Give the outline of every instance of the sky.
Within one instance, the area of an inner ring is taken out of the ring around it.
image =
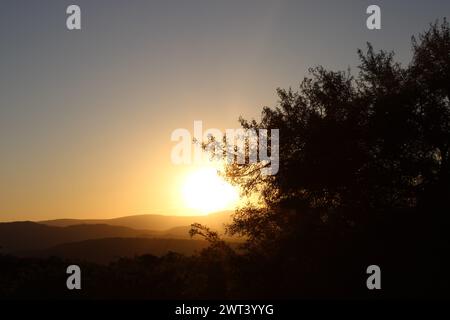
[[[398,60],[406,64],[410,60],[410,37],[424,31],[430,23],[450,14],[450,0],[351,1],[249,0],[163,0],[159,1],[127,0],[70,0],[0,0],[0,221],[64,218],[103,218],[149,213],[172,214],[190,214],[180,198],[183,181],[194,166],[176,166],[171,161],[171,133],[178,128],[192,129],[194,120],[202,120],[206,128],[239,128],[238,117],[258,118],[262,107],[276,105],[275,88],[296,88],[311,66],[321,65],[334,70],[356,69],[358,62],[356,50],[371,42],[376,49],[394,50]],[[66,29],[66,9],[72,3],[81,7],[82,30],[70,31]],[[382,30],[367,30],[366,25],[366,9],[371,3],[381,6]]]

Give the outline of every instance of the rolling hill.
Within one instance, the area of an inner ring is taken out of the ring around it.
[[[0,246],[2,252],[12,253],[19,251],[45,249],[60,244],[91,239],[95,239],[117,237],[150,237],[161,236],[161,233],[144,230],[137,230],[126,227],[96,224],[88,225],[78,225],[63,227],[57,227],[40,224],[33,222],[11,222],[7,223],[0,223]]]
[[[143,254],[161,255],[171,251],[189,255],[206,247],[209,243],[200,239],[191,239],[188,232],[192,223],[198,222],[220,232],[224,230],[224,224],[230,221],[231,212],[222,212],[206,216],[180,216],[144,215],[130,216],[112,219],[95,220],[63,219],[35,222],[25,221],[0,223],[0,253],[6,253],[21,256],[36,256],[40,257],[53,256],[103,263],[109,262],[119,257],[128,257]],[[225,239],[234,243],[240,239],[226,237]]]
[[[202,216],[179,216],[157,215],[149,214],[128,216],[110,219],[59,219],[55,220],[39,221],[39,223],[51,226],[57,226],[62,227],[83,224],[105,224],[113,226],[121,226],[136,229],[144,229],[154,231],[165,231],[173,228],[190,226],[191,224],[196,222],[207,225],[212,228],[223,230],[223,224],[231,222],[231,217],[232,211],[225,211]]]

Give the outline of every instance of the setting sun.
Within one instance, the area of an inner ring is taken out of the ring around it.
[[[184,183],[182,191],[185,204],[188,208],[198,210],[204,214],[221,210],[232,209],[237,203],[239,196],[238,191],[233,186],[226,182],[223,178],[219,176],[215,168],[203,168],[190,173],[187,177]]]

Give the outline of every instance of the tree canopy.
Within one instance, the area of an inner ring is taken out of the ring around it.
[[[264,282],[271,292],[301,295],[305,292],[320,292],[333,295],[347,288],[352,294],[364,289],[360,282],[364,269],[374,261],[388,269],[392,293],[424,294],[425,289],[448,288],[450,282],[439,277],[449,268],[450,186],[450,30],[446,19],[433,25],[417,38],[412,37],[412,59],[406,66],[396,62],[394,52],[376,51],[369,43],[366,51],[358,50],[360,61],[357,72],[348,71],[331,71],[319,66],[311,69],[308,77],[304,78],[298,89],[278,89],[278,104],[273,107],[263,107],[260,120],[239,120],[244,129],[279,129],[279,172],[275,175],[261,175],[258,164],[228,164],[224,173],[229,181],[241,187],[243,194],[259,201],[251,201],[237,210],[227,232],[247,237],[246,247],[249,261],[258,267],[258,275],[252,274],[242,278],[254,279],[253,288]]]
[[[330,71],[320,67],[310,69],[310,76],[303,80],[298,91],[278,89],[279,102],[274,108],[264,107],[260,121],[240,119],[241,126],[247,129],[276,128],[280,129],[280,168],[278,174],[273,176],[261,176],[257,170],[250,170],[249,165],[231,164],[227,167],[226,174],[230,181],[242,187],[246,194],[257,194],[261,200],[259,206],[252,205],[241,207],[228,231],[250,236],[251,240],[273,239],[273,235],[289,232],[298,233],[297,227],[306,220],[318,227],[331,226],[343,230],[364,228],[375,219],[384,219],[394,210],[406,210],[432,207],[437,210],[432,213],[444,218],[448,204],[446,200],[450,193],[449,149],[450,145],[450,34],[448,21],[432,24],[429,30],[412,41],[413,58],[409,65],[403,66],[395,61],[393,52],[377,51],[369,44],[366,52],[359,50],[360,63],[356,76],[349,71]]]

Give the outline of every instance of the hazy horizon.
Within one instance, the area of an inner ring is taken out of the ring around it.
[[[196,214],[195,210],[186,210],[186,213],[182,212],[169,212],[159,211],[143,213],[135,213],[124,215],[110,216],[112,215],[100,215],[93,218],[91,215],[81,215],[76,217],[76,218],[68,216],[58,216],[53,218],[39,219],[20,219],[0,220],[0,223],[17,222],[23,222],[27,221],[34,222],[41,222],[59,220],[82,220],[80,221],[89,220],[111,220],[123,218],[143,216],[151,216],[174,217],[182,217],[186,218],[193,217],[202,217],[213,216],[217,214],[228,213],[232,214],[235,210],[220,210],[207,213],[203,214],[199,213]]]

